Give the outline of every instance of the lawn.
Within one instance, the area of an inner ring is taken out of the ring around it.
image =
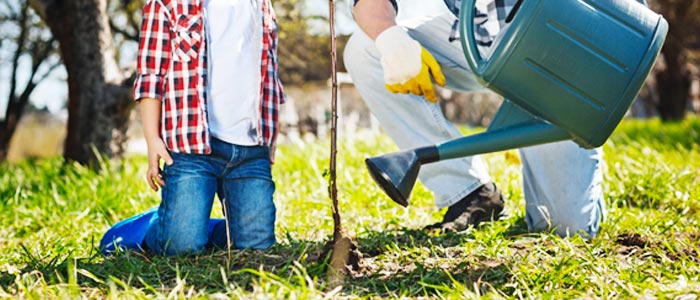
[[[158,204],[159,198],[143,181],[147,161],[142,155],[121,161],[104,161],[99,172],[55,159],[28,161],[14,165],[0,164],[0,297],[37,298],[293,298],[497,298],[663,298],[696,299],[700,290],[700,119],[694,117],[680,123],[663,124],[658,121],[624,121],[604,147],[606,162],[606,193],[610,210],[599,237],[588,242],[578,238],[564,239],[548,233],[528,233],[524,220],[524,204],[517,151],[508,151],[485,155],[491,174],[506,195],[509,217],[459,234],[438,234],[421,231],[422,226],[438,221],[442,213],[434,208],[431,193],[419,184],[414,191],[409,209],[394,204],[374,184],[362,164],[365,157],[396,150],[385,135],[356,134],[355,138],[341,141],[338,164],[339,199],[345,229],[355,238],[363,259],[339,288],[326,287],[324,246],[332,234],[332,219],[327,189],[328,141],[279,146],[274,172],[277,184],[275,199],[278,208],[277,235],[279,244],[267,251],[213,251],[197,256],[164,258],[128,251],[106,259],[95,249],[103,232],[113,223]],[[220,207],[215,206],[213,216],[221,216]]]

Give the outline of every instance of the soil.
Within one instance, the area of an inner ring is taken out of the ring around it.
[[[630,247],[637,247],[643,249],[648,247],[649,246],[649,242],[645,240],[642,236],[636,233],[626,233],[619,235],[617,238],[617,243],[620,245]]]
[[[339,246],[336,250],[340,252],[345,252],[346,250],[349,254],[346,265],[346,271],[352,274],[361,271],[361,263],[363,255],[359,250],[359,248],[354,240],[350,239],[349,242],[343,243],[339,243]],[[335,241],[331,240],[325,244],[321,253],[318,257],[309,257],[309,260],[319,260],[317,259],[325,260],[326,258],[330,258],[334,249]]]
[[[688,246],[676,249],[670,249],[658,243],[652,242],[637,233],[625,233],[618,236],[616,241],[621,247],[617,249],[618,254],[626,256],[633,255],[637,255],[641,257],[651,257],[658,260],[661,256],[656,253],[663,253],[669,259],[676,261],[688,259],[696,262],[700,261],[699,253],[697,245],[700,240],[700,234],[676,234],[675,238],[678,240],[680,245],[684,244],[679,242],[684,240],[691,242]]]
[[[382,252],[375,249],[364,249],[366,253],[361,252],[356,241],[348,239],[348,243],[336,246],[338,251],[348,251],[349,255],[344,270],[349,278],[356,277],[371,277],[381,280],[389,281],[408,276],[420,269],[440,269],[455,274],[466,274],[470,278],[476,279],[489,274],[507,274],[508,270],[502,261],[486,259],[466,260],[461,257],[464,256],[463,249],[459,247],[447,247],[438,256],[446,259],[402,260],[386,260],[377,258]],[[697,249],[700,242],[700,234],[675,234],[675,248],[670,248],[666,245],[635,232],[627,232],[619,235],[614,239],[617,246],[613,248],[612,254],[622,259],[633,257],[637,259],[668,260],[676,261],[689,260],[700,263],[700,253]],[[315,262],[322,263],[327,260],[326,267],[329,265],[335,241],[329,241],[315,254],[310,253],[307,262]],[[509,247],[515,256],[523,255],[531,249],[534,243],[546,247],[552,241],[537,241],[527,240],[510,244]],[[551,255],[556,255],[555,250],[545,251]],[[605,255],[606,251],[601,249],[600,255]]]

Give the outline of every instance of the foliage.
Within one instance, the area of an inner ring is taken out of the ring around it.
[[[145,1],[141,0],[130,0],[128,1],[108,1],[107,6],[107,11],[110,28],[114,34],[113,38],[115,54],[118,61],[125,70],[132,70],[136,68],[135,55],[138,46],[138,42],[140,31],[142,14],[142,10]]]
[[[328,34],[327,17],[306,14],[308,1],[300,0],[274,1],[279,29],[279,52],[280,75],[283,84],[301,84],[311,81],[327,81],[330,77],[331,64],[330,57],[330,38]],[[339,71],[343,71],[342,58],[342,52],[349,36],[338,36],[337,40]],[[314,30],[313,24],[324,24],[320,30]],[[342,7],[343,1],[336,1],[338,7]]]
[[[28,161],[16,165],[0,164],[0,297],[43,298],[205,298],[425,298],[501,298],[692,298],[700,289],[700,224],[700,175],[700,118],[691,118],[681,123],[662,123],[658,121],[624,121],[605,146],[607,170],[605,191],[611,205],[606,223],[599,237],[589,242],[577,238],[563,239],[548,233],[528,233],[524,220],[519,165],[513,151],[485,155],[490,171],[507,196],[510,215],[503,220],[458,234],[428,234],[419,228],[439,219],[440,212],[434,210],[430,193],[420,185],[416,187],[408,210],[394,204],[375,186],[363,167],[363,157],[396,150],[386,136],[360,133],[340,144],[338,167],[339,200],[346,230],[356,238],[364,257],[361,270],[348,277],[342,289],[327,291],[324,284],[322,246],[332,236],[332,221],[324,176],[328,160],[328,141],[280,146],[275,165],[278,245],[268,251],[209,252],[201,256],[170,258],[145,256],[131,251],[104,259],[95,248],[102,233],[113,223],[158,204],[158,195],[148,190],[142,179],[147,164],[141,155],[122,161],[104,161],[100,172],[56,159]],[[213,216],[222,215],[217,205]]]

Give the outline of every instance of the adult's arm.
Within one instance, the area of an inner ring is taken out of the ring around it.
[[[360,29],[373,40],[381,33],[385,30],[396,25],[396,9],[390,0],[360,0],[355,3],[353,10],[354,18]]]
[[[435,58],[407,33],[405,29],[396,25],[396,15],[397,9],[394,2],[387,0],[360,0],[355,2],[353,12],[355,20],[361,30],[374,41],[377,49],[381,57],[380,61],[384,75],[385,86],[389,92],[411,94],[423,96],[430,102],[436,102],[438,98],[434,89],[431,74],[438,85],[445,85],[445,79]]]

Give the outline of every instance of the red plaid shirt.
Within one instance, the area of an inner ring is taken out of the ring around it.
[[[134,96],[136,100],[147,97],[162,100],[161,135],[166,145],[171,151],[188,153],[209,154],[211,150],[209,145],[210,137],[208,129],[206,105],[207,67],[207,44],[202,11],[202,0],[147,0],[143,10],[143,19],[141,28],[137,68],[138,75],[134,87]],[[263,11],[263,38],[261,68],[261,81],[258,118],[258,144],[274,147],[278,126],[279,107],[285,100],[283,88],[278,75],[277,50],[277,28],[273,10],[270,0],[257,0]]]

